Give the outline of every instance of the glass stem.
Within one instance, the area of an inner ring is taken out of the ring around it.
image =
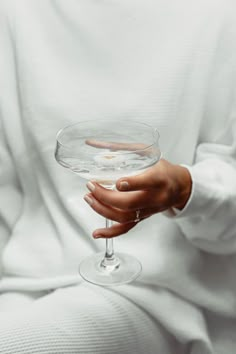
[[[119,268],[120,262],[120,260],[115,256],[114,251],[113,242],[113,238],[107,238],[106,241],[106,248],[104,257],[101,263],[101,265],[105,270],[109,271],[113,271],[118,268]],[[108,219],[106,219],[106,228],[111,227],[112,225],[112,221]]]
[[[114,253],[113,238],[107,238],[106,241],[106,245],[105,258],[109,258],[110,260],[114,258]],[[108,228],[112,226],[112,221],[108,219],[106,219],[106,228]]]

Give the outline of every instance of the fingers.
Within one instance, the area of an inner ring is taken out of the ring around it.
[[[163,169],[162,167],[163,161],[161,161],[149,168],[144,172],[140,174],[134,175],[136,176],[126,177],[122,178],[117,181],[116,186],[117,190],[122,191],[127,191],[148,190],[153,190],[153,189],[157,190],[163,188],[164,188],[166,181],[165,176],[163,173]]]
[[[153,179],[151,175],[149,176],[147,175],[151,174],[147,171],[143,173],[134,177],[130,177],[117,181],[116,186],[117,190],[122,191],[130,191],[147,190],[151,189],[153,185],[152,181]]]
[[[87,194],[84,198],[86,202],[90,205],[92,209],[101,215],[105,218],[122,223],[127,223],[135,220],[135,212],[133,211],[128,212],[124,210],[119,209],[103,204],[99,201],[95,199],[95,197],[91,194]]]
[[[96,238],[111,238],[116,237],[122,235],[126,233],[133,228],[136,224],[135,222],[129,222],[131,223],[121,224],[113,224],[110,228],[106,228],[98,229],[93,232],[93,237]]]
[[[93,139],[87,139],[86,141],[86,145],[87,144],[94,147],[106,149],[109,149],[113,151],[120,151],[118,150],[125,151],[131,151],[144,150],[147,146],[147,145],[140,143],[127,143],[111,142],[101,141]]]
[[[93,232],[93,238],[107,238],[116,237],[123,234],[127,233],[131,229],[140,221],[156,213],[156,209],[145,209],[134,211],[121,210],[110,206],[105,205],[101,203],[97,200],[95,198],[92,194],[87,194],[84,198],[86,202],[90,205],[92,209],[101,215],[105,218],[118,222],[107,228],[98,229]]]
[[[87,139],[86,142],[86,144],[97,148],[106,149],[111,149],[113,144],[109,142],[101,141],[93,139]]]
[[[91,193],[86,195],[85,199],[96,212],[105,217],[119,223],[107,229],[96,230],[93,236],[108,237],[114,237],[126,232],[136,225],[138,219],[143,219],[172,207],[182,208],[185,204],[189,197],[189,193],[190,188],[186,189],[185,184],[188,184],[188,180],[184,176],[183,172],[184,168],[180,166],[172,164],[165,160],[161,160],[155,165],[139,175],[119,179],[116,184],[117,190],[109,190],[101,186],[95,182],[88,182],[87,186]]]
[[[109,206],[111,205],[116,208],[127,210],[135,210],[143,208],[143,205],[146,205],[147,199],[150,208],[154,202],[152,199],[153,195],[150,193],[147,195],[146,191],[140,191],[130,192],[125,195],[122,193],[116,191],[112,191],[105,188],[94,182],[88,182],[87,187],[91,192],[95,198],[105,205]]]
[[[95,230],[92,234],[94,238],[110,238],[119,236],[126,233],[135,226],[137,222],[132,219],[134,216],[124,212],[120,210],[119,211],[113,208],[109,208],[108,206],[103,205],[94,198],[91,194],[87,194],[84,198],[87,203],[91,206],[93,210],[97,212],[105,218],[112,220],[118,221],[118,224],[114,224],[108,228],[104,228]]]
[[[92,209],[101,215],[105,218],[115,221],[121,224],[134,223],[134,224],[143,219],[148,217],[152,215],[156,212],[156,209],[149,208],[143,209],[138,209],[134,211],[132,210],[124,210],[116,208],[103,204],[99,201],[91,194],[87,194],[86,196],[85,194],[84,200],[90,205]]]

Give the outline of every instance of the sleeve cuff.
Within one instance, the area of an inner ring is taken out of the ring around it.
[[[187,165],[182,164],[180,165],[186,168],[187,168],[191,176],[192,182],[192,187],[190,196],[185,206],[182,210],[180,210],[176,208],[170,208],[162,212],[162,214],[169,218],[180,217],[188,216],[188,210],[191,209],[192,200],[195,193],[195,184],[194,179],[192,175],[192,169],[191,167]]]

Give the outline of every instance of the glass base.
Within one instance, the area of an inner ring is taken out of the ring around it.
[[[130,282],[134,280],[140,275],[142,268],[141,263],[137,259],[130,255],[122,253],[117,253],[111,258],[104,258],[104,252],[101,252],[84,259],[81,263],[79,269],[80,274],[85,280],[89,282],[97,285],[108,286],[113,286],[125,284]]]

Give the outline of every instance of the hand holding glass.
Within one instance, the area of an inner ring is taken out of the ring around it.
[[[159,134],[156,129],[146,124],[133,121],[120,121],[109,119],[111,120],[94,120],[81,122],[70,125],[60,130],[57,135],[57,141],[55,155],[57,161],[64,167],[68,168],[79,176],[87,180],[93,180],[105,187],[111,189],[115,189],[116,182],[120,177],[135,175],[144,172],[145,170],[159,161],[161,155],[159,147]],[[105,286],[117,285],[127,283],[137,278],[141,271],[141,263],[133,256],[121,253],[114,253],[113,244],[113,239],[106,239],[106,251],[102,252],[86,258],[80,264],[80,273],[83,278],[92,283]],[[106,219],[106,227],[110,227],[111,221]]]

